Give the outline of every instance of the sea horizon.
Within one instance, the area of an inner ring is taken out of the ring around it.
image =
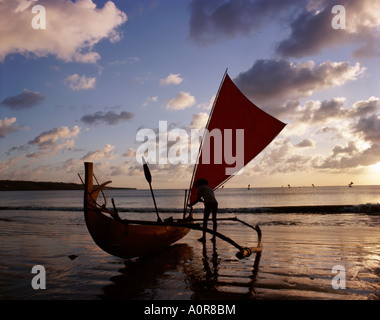
[[[219,213],[237,212],[248,213],[281,212],[302,212],[303,208],[307,212],[332,212],[345,210],[349,212],[374,212],[380,202],[380,186],[370,185],[366,186],[356,186],[351,188],[342,186],[290,187],[238,188],[221,188],[215,191],[215,195],[219,204]],[[60,210],[83,211],[83,190],[38,190],[16,191],[0,191],[0,210],[37,210],[41,209],[48,210]],[[109,199],[114,198],[116,206],[120,212],[154,212],[154,207],[151,193],[149,189],[114,189],[104,190],[104,195],[108,200],[107,206],[113,208]],[[183,212],[186,189],[155,189],[154,194],[159,212]],[[199,204],[194,207],[195,211],[202,211],[203,206]]]
[[[252,185],[238,186],[226,186],[224,185],[216,189],[244,189],[251,188],[249,189],[261,188],[302,188],[333,187],[347,187],[351,188],[358,187],[380,186],[380,184],[353,184],[349,187],[349,183],[345,184],[324,184],[326,185],[318,184],[297,184],[293,185],[291,184],[287,185],[259,186]],[[48,185],[51,184],[60,185],[58,184],[67,185],[73,185],[83,188],[83,184],[76,182],[51,181],[33,180],[19,180],[3,179],[5,180],[0,180],[0,184],[5,182],[28,183],[33,183],[44,184]],[[138,188],[136,187],[116,186],[112,186],[112,181],[111,184],[105,188],[133,190],[150,190],[149,187]],[[166,188],[154,186],[154,190],[188,190],[190,187],[182,187]],[[56,190],[82,190],[80,189],[53,189]],[[5,190],[0,188],[0,192],[3,191],[20,191],[18,190]],[[28,190],[19,190],[22,191],[30,191]],[[43,191],[42,189],[35,191]]]

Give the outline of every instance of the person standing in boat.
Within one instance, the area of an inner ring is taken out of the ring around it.
[[[202,178],[195,181],[194,185],[197,189],[197,196],[196,200],[188,205],[190,207],[194,206],[197,202],[204,202],[204,208],[203,227],[204,229],[202,238],[198,239],[202,242],[206,240],[206,233],[205,229],[207,228],[207,224],[210,213],[212,213],[213,231],[217,231],[217,221],[216,219],[218,207],[218,203],[215,197],[214,192],[208,185],[208,181]],[[212,239],[215,240],[215,234]]]

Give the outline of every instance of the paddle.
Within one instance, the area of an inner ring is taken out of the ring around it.
[[[150,171],[146,162],[144,158],[145,157],[142,157],[143,163],[144,174],[146,179],[149,184],[150,189],[152,196],[154,204],[157,217],[158,222],[162,222],[161,218],[159,216],[157,207],[153,191],[151,183],[152,181],[152,177]]]

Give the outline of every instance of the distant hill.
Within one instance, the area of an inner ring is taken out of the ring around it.
[[[0,181],[0,191],[33,191],[33,190],[37,191],[42,190],[83,190],[83,185],[75,183],[53,182],[47,182],[25,181],[1,180]],[[134,188],[109,188],[112,189],[136,189]]]

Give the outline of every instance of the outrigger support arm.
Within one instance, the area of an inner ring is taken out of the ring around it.
[[[262,251],[262,241],[261,230],[259,226],[254,227],[244,222],[242,223],[252,228],[257,231],[258,237],[258,246],[256,247],[243,247],[236,243],[235,241],[228,237],[216,231],[206,228],[205,230],[202,225],[198,224],[188,224],[177,223],[177,225],[179,224],[184,227],[196,230],[204,231],[218,237],[234,246],[235,247],[239,250],[236,254],[236,258],[241,259],[248,257],[253,253],[257,253]],[[237,221],[242,222],[242,221],[236,218],[227,218],[223,220],[233,220]]]
[[[258,253],[262,251],[262,239],[261,230],[259,226],[257,225],[254,227],[243,221],[235,217],[233,218],[222,218],[216,220],[227,220],[236,221],[240,222],[256,231],[258,235],[258,247],[244,247],[239,245],[235,241],[228,237],[216,231],[212,230],[208,228],[205,229],[201,224],[194,224],[190,222],[199,219],[187,220],[179,220],[171,222],[167,221],[154,223],[156,222],[136,220],[123,220],[121,221],[127,224],[133,224],[135,223],[147,225],[156,225],[179,226],[190,229],[195,230],[204,231],[213,235],[229,243],[235,247],[239,250],[236,254],[237,259],[242,259],[248,257],[253,253]]]
[[[206,232],[216,236],[236,247],[239,251],[235,254],[238,259],[242,259],[248,257],[253,253],[257,253],[262,251],[262,247],[261,230],[258,226],[254,227],[250,226],[253,228],[257,231],[258,235],[258,246],[256,247],[243,247],[236,243],[236,242],[220,233],[213,230],[207,228],[205,229],[200,225],[186,225],[187,228],[198,230],[205,230]],[[235,220],[238,221],[240,220]]]

